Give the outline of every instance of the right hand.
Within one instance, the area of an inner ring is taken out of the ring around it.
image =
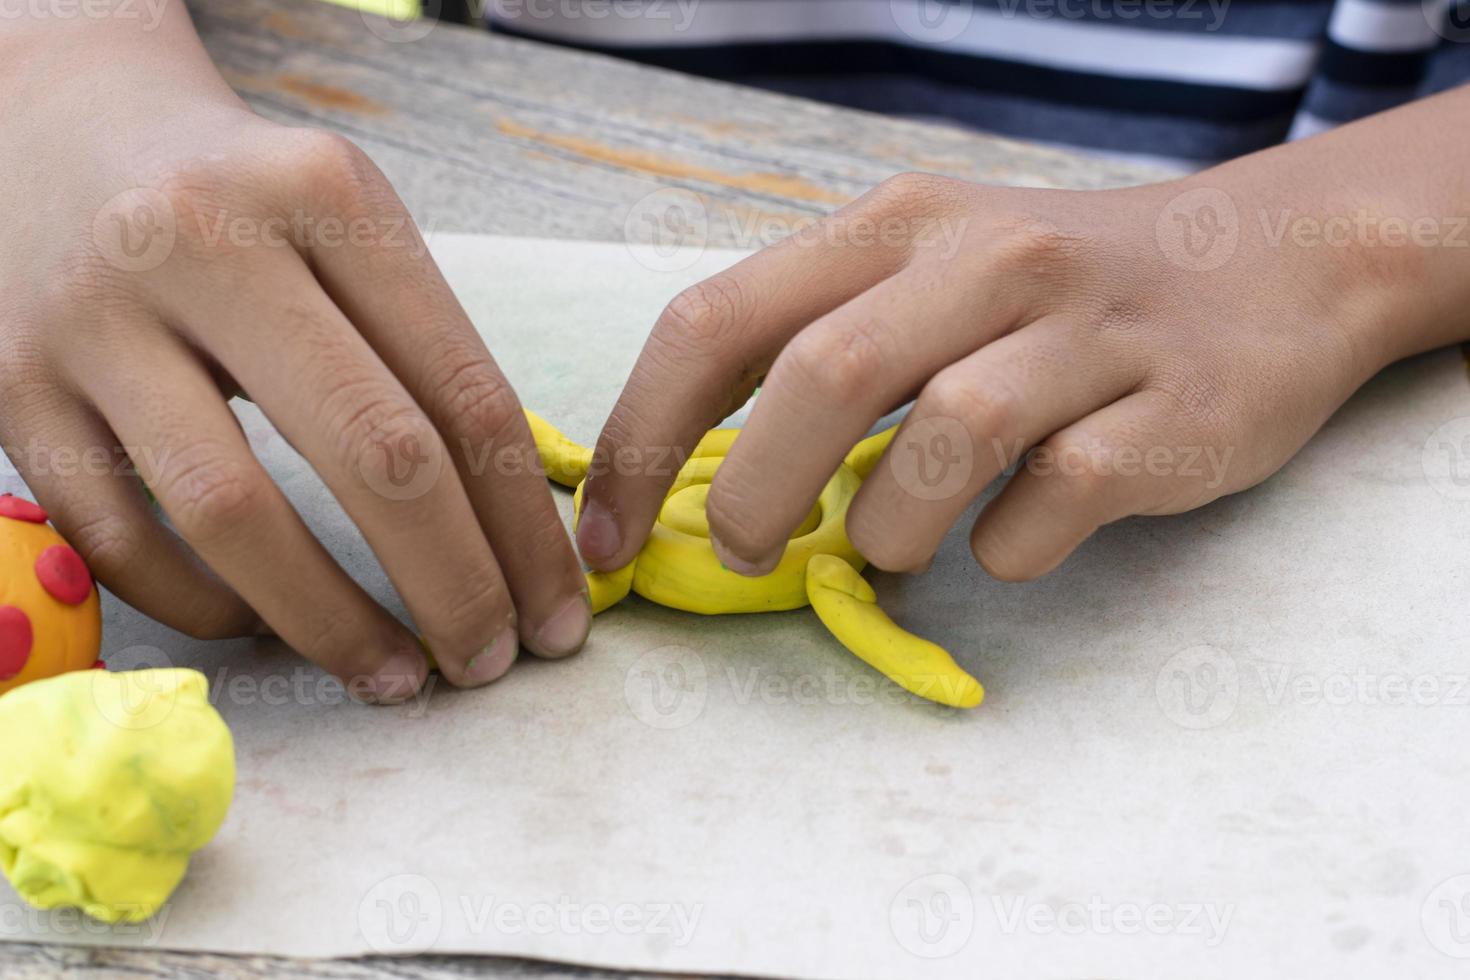
[[[0,441],[41,504],[111,592],[171,627],[204,638],[272,631],[369,700],[400,701],[420,689],[428,668],[416,636],[367,595],[323,549],[255,458],[226,402],[245,392],[321,476],[378,556],[450,682],[464,687],[489,682],[507,670],[521,642],[538,655],[561,656],[581,648],[591,624],[583,575],[543,477],[517,399],[437,269],[399,198],[365,154],[339,135],[272,124],[243,105],[215,71],[178,3],[154,32],[110,22],[23,23],[0,43],[6,136],[0,147],[0,363]],[[138,477],[151,489],[182,541],[154,517]],[[85,62],[107,72],[106,86],[76,66]],[[128,453],[137,475],[113,465]]]

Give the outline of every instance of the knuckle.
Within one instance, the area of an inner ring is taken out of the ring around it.
[[[499,634],[498,625],[513,618],[503,580],[491,562],[479,563],[461,582],[451,595],[445,596],[441,606],[432,613],[431,628],[437,640],[449,642],[446,650],[463,650],[469,656]]]
[[[880,329],[873,323],[846,328],[840,331],[808,332],[800,335],[790,344],[780,360],[785,361],[801,391],[822,402],[848,405],[861,402],[872,389],[875,379],[881,376],[888,357],[878,336]]]
[[[295,132],[294,144],[290,154],[289,165],[306,192],[313,198],[341,202],[376,200],[386,185],[386,180],[365,152],[349,139],[333,131],[318,129],[302,129]]]
[[[397,480],[398,460],[415,458],[420,465],[443,459],[444,446],[437,432],[418,409],[393,395],[368,398],[353,409],[335,429],[339,434],[340,453],[338,462],[343,470],[354,471],[368,488],[380,488]]]
[[[735,276],[721,273],[684,290],[666,306],[655,325],[655,335],[664,342],[686,351],[702,352],[717,349],[723,346],[751,314],[750,297]]]
[[[1010,386],[988,379],[965,379],[946,370],[934,378],[921,394],[920,403],[924,417],[958,420],[966,429],[1004,436],[1016,428],[1019,411],[1019,402]]]
[[[990,259],[997,272],[1046,278],[1053,274],[1061,267],[1071,264],[1091,246],[1087,237],[1066,230],[1033,214],[999,216],[988,231]]]
[[[367,660],[374,648],[365,634],[364,624],[358,619],[332,608],[323,608],[309,625],[300,648],[302,653],[338,676],[348,676],[355,672],[355,665]]]
[[[264,479],[252,469],[208,447],[197,449],[166,475],[159,489],[160,498],[168,502],[175,522],[187,538],[206,544],[255,525],[268,499]]]
[[[207,641],[230,639],[248,636],[252,633],[253,614],[246,614],[221,606],[211,606],[194,611],[187,611],[181,616],[180,629],[188,636],[196,640]]]
[[[100,513],[69,529],[67,536],[86,564],[98,574],[106,576],[121,572],[127,568],[139,557],[142,546],[141,537],[131,522],[113,513]]]
[[[922,570],[932,562],[934,550],[913,534],[911,529],[897,529],[888,522],[874,521],[849,511],[847,522],[847,531],[852,544],[875,568],[889,572],[902,573]]]
[[[711,487],[706,504],[706,512],[711,534],[741,557],[749,557],[763,554],[770,548],[778,533],[771,527],[771,510],[756,505],[757,495],[750,483],[733,472],[717,480]]]
[[[1227,381],[1193,365],[1189,370],[1178,370],[1162,373],[1154,378],[1151,387],[1162,396],[1168,409],[1204,429],[1228,428],[1235,413]]]
[[[919,172],[905,172],[888,177],[875,188],[874,197],[879,204],[906,211],[926,208],[942,204],[956,196],[963,186],[963,182],[941,175]]]
[[[1098,495],[1102,490],[1112,470],[1110,449],[1099,440],[1079,433],[1063,433],[1046,440],[1043,444],[1049,451],[1052,463],[1050,484],[1053,492],[1069,503],[1082,503]]]
[[[522,416],[519,400],[507,380],[481,356],[462,360],[450,370],[447,376],[436,388],[443,393],[445,410],[452,425],[480,437],[495,439],[517,424]]]
[[[44,403],[57,393],[56,385],[50,380],[45,351],[37,335],[28,329],[21,329],[0,334],[0,405],[6,406],[10,414],[18,415],[32,404]]]
[[[973,557],[985,572],[998,581],[1009,583],[1032,582],[1046,572],[1035,559],[1003,541],[991,536],[971,535],[971,550]]]

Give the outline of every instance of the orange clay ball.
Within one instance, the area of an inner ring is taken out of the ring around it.
[[[7,494],[0,497],[0,694],[27,682],[98,665],[101,633],[100,604],[97,592],[82,559],[47,522],[47,514],[34,504]]]

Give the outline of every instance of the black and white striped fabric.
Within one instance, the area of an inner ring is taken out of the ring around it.
[[[871,110],[957,122],[994,133],[1198,166],[1316,132],[1470,79],[1470,0],[490,0],[487,16],[493,29]]]

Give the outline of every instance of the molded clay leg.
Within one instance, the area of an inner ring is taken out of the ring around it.
[[[628,595],[631,590],[636,563],[632,563],[611,573],[588,572],[586,576],[593,615],[598,614],[616,604]]]
[[[857,473],[859,477],[865,479],[876,465],[893,439],[898,429],[896,425],[860,441],[846,456],[845,463]]]
[[[980,703],[984,696],[983,686],[956,663],[949,653],[937,645],[902,629],[877,606],[874,590],[847,562],[832,555],[815,555],[807,565],[806,578],[809,600],[824,625],[848,650],[904,688],[921,697],[953,707],[972,708]]]
[[[568,488],[575,488],[585,477],[591,463],[592,450],[575,443],[544,419],[529,410],[524,410],[537,448],[541,464],[548,478]]]

